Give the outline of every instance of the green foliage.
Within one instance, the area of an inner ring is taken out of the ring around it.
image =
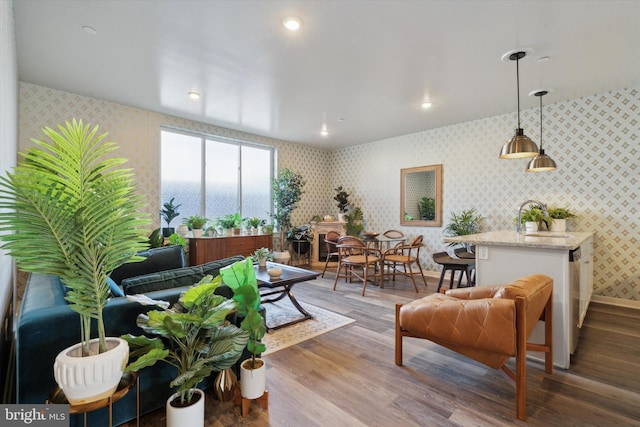
[[[174,201],[175,197],[172,197],[169,202],[165,202],[163,205],[163,209],[160,210],[160,214],[167,224],[167,227],[171,227],[170,226],[171,221],[181,214],[177,210],[182,204],[174,205]]]
[[[284,234],[291,226],[291,213],[296,207],[301,198],[302,194],[304,193],[303,188],[306,183],[301,175],[294,172],[287,168],[283,168],[280,172],[278,176],[272,183],[272,190],[275,212],[271,214],[272,221],[274,222],[281,234],[281,247],[284,247]]]
[[[87,350],[92,319],[96,320],[101,352],[107,350],[102,311],[108,300],[109,288],[105,280],[113,270],[127,261],[140,260],[135,254],[146,247],[149,217],[141,212],[145,206],[144,200],[135,187],[132,169],[120,167],[128,160],[108,156],[118,148],[113,142],[102,142],[107,134],[97,135],[98,125],[92,129],[76,119],[59,126],[57,131],[48,127],[42,130],[51,142],[33,140],[38,146],[23,154],[24,159],[13,171],[0,179],[0,229],[2,246],[16,261],[19,268],[26,272],[57,275],[68,288],[66,297],[70,307],[81,316],[82,340]]]
[[[298,227],[292,227],[287,231],[286,236],[287,240],[299,240],[297,241],[304,240],[312,243],[314,236],[313,231],[309,225],[302,225]]]
[[[129,344],[131,350],[130,357],[131,363],[127,366],[126,371],[136,371],[161,361],[178,368],[178,376],[169,384],[173,387],[178,387],[178,392],[183,403],[191,400],[194,388],[213,371],[221,371],[234,365],[240,357],[249,337],[248,332],[227,322],[227,316],[232,313],[236,305],[234,301],[215,294],[215,290],[223,283],[220,276],[213,278],[209,275],[181,294],[179,301],[171,309],[167,308],[169,304],[163,301],[154,301],[143,296],[133,295],[128,298],[147,305],[157,305],[164,310],[154,310],[138,315],[137,325],[146,333],[157,337],[135,336],[130,334],[122,336]]]
[[[200,215],[193,215],[188,217],[183,220],[183,224],[187,225],[188,228],[192,230],[197,229],[202,229],[207,222],[208,220],[207,218]]]
[[[346,215],[345,216],[347,220],[345,227],[347,235],[359,237],[364,229],[364,223],[363,225],[364,216],[362,211],[359,207],[355,207],[350,214]]]
[[[576,217],[576,215],[569,209],[567,208],[553,207],[548,209],[549,217],[553,219],[568,219]]]
[[[273,261],[274,257],[273,258],[273,253],[268,249],[264,247],[258,249],[257,248],[252,256],[252,259],[253,263],[259,263],[260,259],[265,259],[269,261]]]
[[[216,222],[221,228],[225,229],[229,229],[240,228],[242,223],[242,219],[239,213],[233,214],[227,214],[223,217],[217,218]]]
[[[467,210],[463,210],[461,213],[451,212],[450,222],[445,226],[444,231],[445,235],[450,236],[459,236],[479,233],[481,225],[484,218],[480,215],[476,213],[475,209],[472,208]],[[453,246],[458,245],[458,243],[450,243],[449,246]]]
[[[176,233],[172,233],[168,238],[169,242],[169,245],[181,245],[185,250],[187,246],[187,244],[186,240],[183,237]]]
[[[252,368],[256,368],[256,356],[266,350],[266,346],[261,341],[266,332],[266,327],[265,322],[260,313],[260,307],[261,301],[254,269],[251,259],[248,258],[244,261],[239,261],[229,266],[224,267],[220,271],[224,283],[234,290],[234,294],[233,298],[237,304],[236,308],[238,313],[245,318],[241,323],[240,327],[249,333],[249,340],[247,344],[247,348],[252,354]]]
[[[421,219],[422,220],[435,220],[435,199],[433,198],[423,197],[420,202],[418,207]]]
[[[334,199],[337,203],[338,201],[337,206],[341,214],[342,213],[346,213],[348,209],[349,205],[349,201],[348,198],[350,195],[345,191],[344,191],[342,186],[340,186],[333,190],[337,192],[335,196],[334,195]]]
[[[258,218],[259,217],[251,217],[244,220],[248,227],[257,228],[262,226],[266,224],[266,220]]]
[[[543,221],[548,223],[549,218],[542,209],[536,206],[533,206],[530,208],[522,210],[521,215],[521,222],[538,222]]]

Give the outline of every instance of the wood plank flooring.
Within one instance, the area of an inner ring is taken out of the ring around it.
[[[528,420],[524,422],[515,419],[515,397],[513,384],[503,374],[425,340],[404,339],[404,367],[394,365],[394,308],[396,303],[404,303],[434,292],[438,281],[428,277],[428,290],[422,284],[417,296],[410,281],[401,279],[380,289],[376,286],[368,286],[365,298],[361,296],[361,284],[339,282],[336,292],[332,291],[333,275],[294,287],[297,299],[356,319],[354,323],[267,356],[267,381],[269,392],[269,410],[263,410],[253,403],[246,418],[242,418],[233,402],[218,402],[211,393],[207,392],[206,427],[247,425],[256,426],[529,426],[640,426],[640,310],[591,303],[582,331],[580,341],[570,370],[555,369],[552,375],[545,374],[542,365],[533,361],[528,361]],[[164,409],[142,417],[141,426],[164,426]]]

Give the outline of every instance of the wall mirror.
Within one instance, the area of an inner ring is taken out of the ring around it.
[[[442,226],[442,164],[437,165],[433,165],[401,169],[400,214],[400,224],[407,226],[427,226],[438,227]]]

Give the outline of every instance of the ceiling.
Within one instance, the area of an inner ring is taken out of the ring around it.
[[[520,61],[520,109],[537,107],[538,99],[527,94],[536,89],[554,89],[543,101],[547,104],[640,85],[640,1],[453,1],[350,1],[208,1],[148,0],[104,1],[55,0],[41,1],[13,0],[20,81],[30,83],[270,137],[328,148],[359,144],[515,111],[517,107],[515,62],[500,59],[505,52],[530,47],[533,53]],[[282,24],[284,17],[292,15],[302,19],[302,27],[296,32],[287,31]],[[191,89],[203,94],[195,101],[186,95]],[[433,104],[429,110],[419,107],[425,97]],[[91,26],[97,33],[89,34],[82,26]],[[319,134],[325,124],[329,135]]]

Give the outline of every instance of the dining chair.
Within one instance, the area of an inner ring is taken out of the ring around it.
[[[352,236],[343,236],[339,238],[336,246],[338,250],[338,265],[333,290],[336,290],[338,279],[342,277],[351,282],[354,277],[363,281],[362,296],[365,295],[367,281],[371,278],[374,280],[381,275],[377,273],[380,262],[380,251],[376,248],[369,247],[359,238]],[[373,273],[369,272],[373,267]],[[361,269],[363,273],[357,273]]]
[[[338,239],[342,236],[338,232],[330,231],[325,234],[324,241],[325,242],[327,255],[326,256],[326,260],[321,276],[323,278],[331,258],[338,258],[338,251],[336,246]]]
[[[382,274],[381,287],[384,288],[384,276],[391,274],[394,282],[397,274],[396,273],[410,278],[413,283],[416,292],[418,292],[418,288],[415,280],[414,275],[420,275],[426,288],[427,284],[422,270],[419,257],[420,249],[423,245],[423,236],[419,235],[408,245],[401,244],[387,250],[382,254]],[[390,269],[391,273],[385,273],[386,266]],[[417,266],[417,271],[412,270],[415,263]]]

